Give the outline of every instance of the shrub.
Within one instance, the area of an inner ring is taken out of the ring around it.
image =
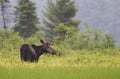
[[[35,33],[35,34],[30,37],[26,39],[25,38],[25,43],[33,44],[40,45],[40,41],[38,40],[46,38],[45,37],[44,33],[42,32],[44,31],[39,30],[39,31]]]
[[[6,53],[12,53],[10,52],[15,51],[19,49],[21,44],[25,41],[19,36],[20,35],[16,32],[13,32],[9,30],[0,30],[0,47],[1,53],[5,54]]]
[[[78,31],[74,26],[74,28],[69,26],[63,25],[65,24],[61,24],[55,28],[55,30],[58,34],[55,38],[55,42],[58,47],[62,50],[66,50],[70,49],[75,50],[80,50],[85,49],[89,50],[102,49],[115,48],[115,44],[114,37],[112,34],[108,33],[103,33],[99,30],[93,29],[95,30],[90,30],[89,27],[86,27],[84,31],[80,31],[82,30]]]

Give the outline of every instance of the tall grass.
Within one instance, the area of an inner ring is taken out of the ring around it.
[[[33,67],[35,66],[48,67],[87,67],[89,66],[94,67],[92,66],[97,67],[95,66],[104,67],[120,67],[120,56],[119,51],[113,50],[112,51],[110,50],[106,50],[106,52],[110,52],[111,51],[112,53],[113,54],[107,53],[101,53],[101,51],[93,51],[81,50],[82,51],[77,50],[79,51],[75,50],[76,51],[70,50],[72,51],[69,51],[67,55],[55,56],[53,56],[49,54],[45,54],[40,57],[39,62],[34,64],[35,63],[29,65]],[[9,66],[12,67],[18,66],[21,65],[19,66],[23,65],[20,60],[19,52],[16,52],[16,53],[4,55],[5,54],[0,54],[0,66],[9,67]],[[28,65],[28,63],[24,63],[24,65]],[[116,52],[118,53],[113,53]]]
[[[72,50],[66,55],[56,56],[48,55],[50,54],[45,54],[41,56],[38,63],[21,63],[19,55],[19,53],[17,52],[10,55],[11,54],[5,55],[1,54],[0,57],[0,79],[120,79],[120,74],[119,76],[120,70],[120,54],[117,54],[119,53],[113,55],[111,54],[105,54],[100,52],[102,51],[89,51],[85,50],[77,51],[78,50],[72,51]],[[106,51],[108,51],[107,49]]]

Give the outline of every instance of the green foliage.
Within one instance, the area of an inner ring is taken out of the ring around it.
[[[16,19],[15,17],[16,24],[14,28],[15,33],[16,32],[19,32],[20,36],[25,37],[25,38],[29,37],[34,34],[39,30],[38,25],[39,24],[38,19],[36,13],[35,9],[36,10],[35,4],[31,1],[29,0],[19,0],[18,6],[14,7],[16,8]]]
[[[56,33],[56,35],[55,40],[62,41],[65,39],[67,39],[71,37],[73,33],[74,33],[79,30],[77,29],[79,28],[73,27],[75,26],[70,26],[70,27],[66,25],[61,23],[62,24],[60,24],[54,28],[54,30]]]
[[[8,68],[0,67],[1,72],[0,70],[1,79],[118,79],[120,78],[119,74],[120,72],[120,68],[115,68],[117,67],[111,68],[112,67],[104,68],[94,67],[90,67],[84,68],[86,67],[77,68],[71,67],[57,68],[53,68],[45,67],[47,68],[42,68],[38,66],[39,67],[34,68],[20,67],[13,67],[15,68],[9,67]]]
[[[45,37],[45,36],[42,30],[39,30],[39,31],[35,33],[35,34],[30,37],[26,39],[25,38],[25,43],[31,44],[40,45],[40,39],[44,39]]]
[[[6,54],[15,53],[13,52],[18,51],[19,47],[20,49],[21,44],[23,44],[24,40],[20,37],[18,33],[14,33],[8,30],[0,30],[0,51],[1,49],[0,53],[4,54],[8,55]]]
[[[46,19],[43,20],[43,24],[44,22],[46,29],[47,27],[46,32],[47,36],[50,36],[50,38],[55,38],[53,37],[57,34],[56,33],[53,29],[58,26],[60,26],[58,25],[62,23],[68,26],[72,26],[77,27],[79,25],[80,21],[71,19],[76,15],[77,10],[74,4],[74,1],[68,0],[57,0],[54,2],[51,1],[53,0],[48,0],[48,4],[47,2],[48,5],[45,12],[44,13],[44,14],[46,18]]]
[[[107,47],[112,48],[110,47],[115,47],[115,43],[114,36],[112,34],[108,33],[104,35],[106,36],[104,38],[107,40],[104,40],[104,44],[105,42],[104,47],[106,48]]]
[[[55,30],[58,34],[59,35],[55,38],[54,42],[54,46],[53,46],[56,51],[58,56],[66,55],[71,52],[69,51],[77,50],[75,51],[79,50],[78,51],[88,50],[87,52],[92,51],[94,51],[91,53],[96,53],[98,51],[102,51],[100,52],[106,54],[110,55],[114,55],[119,53],[119,49],[118,51],[116,47],[115,49],[115,43],[114,45],[113,36],[112,38],[111,34],[108,34],[106,38],[106,34],[103,34],[102,32],[95,30],[91,30],[87,31],[89,30],[79,32],[78,29],[77,29],[74,27],[69,28],[65,25],[64,24],[60,24]],[[19,37],[19,33],[14,32],[7,30],[0,30],[0,51],[1,49],[0,53],[2,54],[11,55],[9,54],[19,52],[19,49],[21,45],[25,43],[32,44],[40,45],[40,41],[38,40],[43,39],[45,39],[44,34],[41,30],[37,32],[37,33],[26,39],[23,39],[20,35]],[[65,35],[62,38],[61,34],[61,32],[62,34],[64,30]],[[111,41],[110,39],[111,37]],[[87,51],[83,52],[85,53],[85,52]]]
[[[0,53],[3,54],[5,54],[5,56],[12,54],[13,56],[13,53],[19,52],[19,50],[22,44],[26,43],[31,44],[33,44],[40,45],[40,41],[39,40],[44,38],[44,35],[42,31],[38,31],[37,33],[26,39],[25,39],[18,35],[20,34],[17,32],[13,32],[9,30],[0,30],[0,51],[1,49]]]
[[[58,34],[55,39],[55,43],[58,47],[59,52],[57,53],[66,53],[61,51],[62,50],[64,50],[62,51],[71,49],[74,50],[83,50],[83,49],[92,51],[98,49],[104,50],[100,52],[106,53],[106,50],[104,49],[111,49],[111,50],[115,48],[115,43],[113,35],[109,33],[102,33],[101,31],[97,30],[90,30],[89,27],[85,27],[87,28],[83,31],[79,31],[74,27],[69,27],[63,24],[61,24],[54,29],[57,34]],[[112,52],[111,53],[115,54],[116,53]],[[110,50],[109,53],[110,54]]]

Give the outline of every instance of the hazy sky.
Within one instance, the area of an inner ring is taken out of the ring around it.
[[[120,46],[120,0],[76,0],[76,4],[75,2],[77,9],[78,7],[78,11],[76,15],[75,19],[81,20],[81,24],[78,26],[81,28],[83,28],[85,23],[89,23],[87,24],[89,25],[91,29],[99,29],[103,31],[104,32],[109,32],[114,34],[116,39],[117,39],[117,44],[119,43]],[[45,5],[46,0],[31,0],[37,4],[36,7],[37,5],[37,14],[38,14],[40,19],[42,19],[43,18],[42,11],[44,8],[43,8],[46,4]],[[17,4],[15,2],[18,0],[11,0],[11,4],[13,5]]]
[[[77,17],[76,18],[81,20],[81,24],[80,27],[81,27],[85,24],[83,23],[88,23],[90,27],[90,28],[94,29],[93,28],[99,29],[105,32],[109,32],[114,34],[116,39],[117,39],[117,44],[119,43],[120,46],[120,0],[76,0],[77,9],[78,7],[79,9],[79,10],[77,14]]]

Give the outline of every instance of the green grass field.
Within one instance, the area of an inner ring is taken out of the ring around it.
[[[58,56],[45,55],[41,56],[41,57],[38,63],[21,63],[18,52],[11,55],[9,55],[3,56],[5,55],[0,55],[0,79],[120,79],[120,54],[112,55],[108,54],[96,53],[93,54],[88,52],[88,53],[85,54],[81,53],[86,51],[77,51],[73,53],[69,53],[68,55]]]
[[[120,68],[110,68],[112,67],[107,68],[91,67],[76,68],[72,67],[56,68],[48,68],[50,67],[44,68],[39,67],[33,68],[22,67],[8,68],[0,67],[0,78],[3,79],[120,79]]]

